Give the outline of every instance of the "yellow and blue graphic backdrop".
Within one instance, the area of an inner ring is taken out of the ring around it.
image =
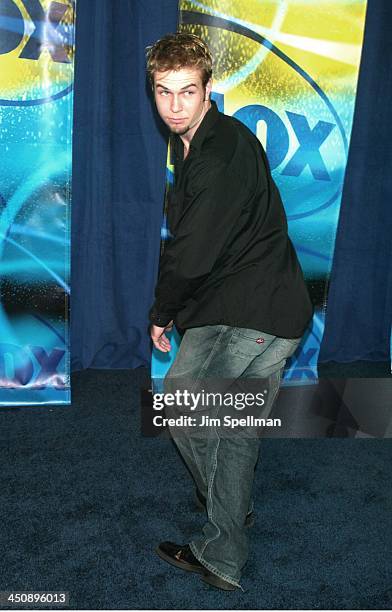
[[[199,35],[210,45],[214,59],[214,97],[220,110],[239,119],[257,135],[266,150],[274,179],[281,193],[288,219],[290,236],[296,248],[315,306],[315,314],[311,325],[299,349],[287,365],[284,376],[285,384],[308,383],[317,380],[317,360],[324,327],[328,280],[331,268],[336,230],[352,125],[366,11],[366,0],[180,0],[180,29]],[[152,374],[158,380],[164,375],[175,355],[179,337],[174,337],[175,347],[169,357],[154,351]]]
[[[69,367],[68,310],[70,253],[69,227],[71,192],[74,31],[75,0],[0,0],[0,262],[1,292],[0,315],[0,404],[68,403],[70,399]]]

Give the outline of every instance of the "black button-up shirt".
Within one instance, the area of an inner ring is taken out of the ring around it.
[[[173,136],[175,177],[174,188],[171,192],[168,209],[168,226],[173,237],[165,247],[161,260],[154,304],[150,312],[150,321],[163,327],[173,319],[180,329],[216,324],[251,328],[282,337],[298,337],[302,335],[312,315],[313,309],[294,248],[288,236],[286,216],[279,193],[271,175],[266,155],[259,141],[247,127],[237,120],[219,112],[214,101],[191,140],[189,153],[184,161],[184,146],[179,136]]]

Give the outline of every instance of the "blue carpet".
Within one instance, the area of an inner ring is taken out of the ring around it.
[[[139,386],[146,380],[146,371],[86,371],[73,374],[73,406],[4,408],[0,410],[1,478],[1,542],[2,564],[0,590],[65,590],[70,592],[70,609],[267,609],[271,608],[350,609],[392,609],[392,441],[363,439],[264,440],[255,483],[257,518],[251,533],[251,553],[242,582],[245,592],[223,593],[204,585],[197,575],[189,575],[165,564],[153,552],[158,542],[167,538],[184,544],[201,525],[203,516],[194,512],[192,486],[186,470],[169,439],[141,437]]]

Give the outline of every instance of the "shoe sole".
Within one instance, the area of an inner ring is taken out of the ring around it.
[[[201,580],[213,587],[223,590],[228,591],[235,591],[238,587],[220,578],[214,574],[209,572],[200,578]]]
[[[168,563],[173,566],[177,568],[181,569],[185,571],[197,573],[202,574],[206,571],[205,568],[194,565],[187,562],[183,560],[178,560],[168,555],[164,552],[158,547],[154,550],[160,558]]]
[[[184,561],[177,560],[166,554],[158,547],[154,550],[160,558],[176,568],[186,571],[194,573],[202,574],[201,580],[213,587],[227,591],[233,591],[237,589],[237,587],[213,574],[206,568],[193,565]]]

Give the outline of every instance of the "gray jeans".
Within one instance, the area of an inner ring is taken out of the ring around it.
[[[178,402],[166,411],[167,417],[176,419],[176,425],[169,425],[171,434],[200,491],[206,499],[208,519],[201,533],[190,542],[191,549],[196,558],[213,573],[238,587],[241,571],[248,557],[248,538],[244,526],[246,515],[252,507],[252,488],[256,463],[258,458],[260,437],[254,426],[244,425],[234,430],[223,425],[223,420],[231,423],[234,416],[245,416],[243,412],[239,413],[232,400],[229,404],[219,401],[196,407],[191,400]],[[227,397],[228,393],[237,398],[248,392],[262,394],[265,402],[260,406],[254,406],[249,409],[254,418],[268,418],[279,389],[281,374],[287,358],[294,353],[301,339],[283,339],[257,330],[218,325],[212,325],[186,330],[177,355],[164,381],[164,394],[188,391],[194,394],[211,391],[218,393],[217,398]],[[179,417],[183,419],[182,425],[178,425]]]

